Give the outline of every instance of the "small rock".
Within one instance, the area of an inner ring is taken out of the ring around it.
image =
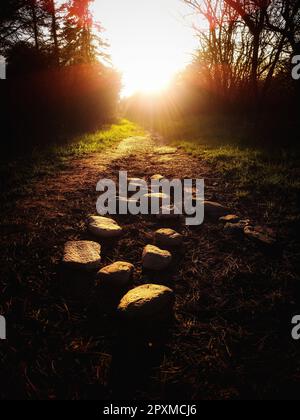
[[[112,219],[104,217],[96,216],[91,216],[88,221],[88,227],[91,233],[96,236],[102,238],[112,238],[119,237],[122,233],[123,229]]]
[[[175,231],[171,229],[160,229],[155,232],[155,241],[160,245],[168,247],[177,247],[181,245],[182,245],[183,240],[183,236]]]
[[[135,267],[131,264],[126,262],[116,262],[101,269],[98,273],[97,278],[99,279],[100,283],[106,285],[114,287],[123,287],[127,286],[131,279]]]
[[[160,147],[156,149],[156,153],[159,155],[172,155],[176,153],[178,149],[174,147],[164,146],[166,147]]]
[[[151,245],[147,245],[144,249],[142,259],[143,263],[143,267],[146,269],[158,271],[166,269],[170,265],[172,260],[172,256],[170,252]]]
[[[274,231],[272,229],[259,226],[246,226],[244,230],[244,234],[250,239],[254,240],[261,243],[261,244],[268,245],[274,245],[276,241],[276,235]]]
[[[164,286],[150,284],[146,284],[129,291],[122,299],[118,307],[119,313],[131,319],[142,320],[140,319],[160,320],[168,319],[172,315],[174,303],[174,291]]]
[[[240,218],[238,216],[234,215],[226,215],[228,216],[224,216],[219,219],[222,222],[234,224],[239,222],[240,220]]]
[[[88,270],[96,270],[100,268],[101,262],[101,247],[98,243],[89,241],[70,241],[65,244],[63,260],[63,264],[70,268]]]
[[[218,203],[209,201],[204,201],[205,212],[205,216],[210,217],[215,219],[215,218],[219,219],[219,218],[227,215],[231,213],[230,212],[229,209],[222,205]]]
[[[159,174],[156,174],[152,176],[151,179],[151,180],[156,181],[160,181],[164,179],[165,179],[165,177]]]

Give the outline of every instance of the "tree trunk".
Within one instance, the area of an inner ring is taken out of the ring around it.
[[[33,36],[34,34],[35,46],[38,51],[39,49],[39,35],[38,28],[37,15],[36,4],[36,0],[31,0],[30,5],[32,20]]]
[[[52,22],[51,23],[51,28],[53,40],[54,50],[54,54],[55,64],[59,67],[60,61],[59,44],[58,40],[57,27],[57,20],[56,13],[55,0],[50,0],[50,9]]]

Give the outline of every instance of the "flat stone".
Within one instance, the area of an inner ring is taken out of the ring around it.
[[[146,269],[158,271],[167,269],[168,268],[172,261],[172,256],[170,252],[166,250],[163,250],[155,246],[151,245],[147,245],[144,249],[142,258],[143,266]]]
[[[160,147],[156,149],[156,153],[160,155],[171,155],[176,153],[178,149],[174,147],[164,146],[166,147]]]
[[[177,247],[181,245],[182,245],[183,240],[183,236],[177,232],[171,229],[160,229],[155,232],[155,242],[160,245],[162,246],[171,247]]]
[[[94,235],[101,238],[113,238],[118,237],[122,234],[123,230],[114,220],[109,218],[97,216],[90,216],[88,222],[88,227],[90,232]]]
[[[220,219],[219,218],[227,215],[231,213],[230,212],[228,208],[218,203],[209,201],[204,201],[205,212],[205,216],[216,219]]]
[[[246,226],[244,230],[244,234],[250,239],[265,245],[269,245],[270,246],[275,244],[276,242],[276,235],[274,231],[272,229],[259,226]]]
[[[134,268],[132,264],[125,262],[116,262],[112,264],[101,269],[98,273],[97,277],[101,284],[114,287],[124,287],[129,284],[133,274]]]
[[[220,217],[220,219],[219,219],[221,222],[234,224],[239,222],[240,221],[240,217],[239,217],[235,215],[228,215],[226,216]]]
[[[164,179],[165,179],[165,177],[159,174],[156,174],[152,176],[151,179],[153,181],[160,181]]]
[[[173,313],[174,299],[174,291],[164,286],[150,284],[146,284],[129,291],[122,299],[118,307],[118,310],[120,314],[130,319],[139,321],[144,319],[155,320],[163,320],[170,317]]]
[[[89,241],[70,241],[65,244],[63,260],[63,264],[68,267],[78,269],[90,271],[99,269],[101,264],[101,247],[98,243]]]

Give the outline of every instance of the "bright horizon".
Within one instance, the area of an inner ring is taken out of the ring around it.
[[[165,88],[177,72],[184,68],[191,60],[192,54],[198,45],[191,25],[190,10],[179,0],[95,0],[93,8],[96,21],[100,21],[105,30],[104,35],[110,45],[109,52],[112,58],[113,65],[123,74],[123,96],[129,96],[138,91],[147,92],[156,92]]]

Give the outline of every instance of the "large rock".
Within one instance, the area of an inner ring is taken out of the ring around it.
[[[207,217],[215,219],[219,219],[219,218],[227,215],[230,214],[230,210],[226,207],[218,203],[209,201],[204,201],[205,217]]]
[[[65,244],[63,260],[63,264],[68,267],[76,269],[86,270],[90,271],[99,269],[101,264],[101,246],[97,243],[89,241],[70,241]]]
[[[151,245],[147,245],[144,249],[142,258],[143,266],[146,269],[158,271],[168,268],[172,260],[172,256],[170,252],[166,250],[163,250],[155,246]]]
[[[100,238],[114,238],[118,237],[122,234],[123,230],[114,220],[106,217],[94,216],[90,216],[88,222],[88,227],[90,232],[94,235]]]
[[[155,241],[158,245],[168,247],[177,247],[182,245],[183,240],[183,236],[177,232],[172,229],[160,229],[155,232]]]
[[[170,318],[172,314],[174,302],[174,292],[170,289],[163,286],[150,284],[146,284],[129,291],[122,299],[118,307],[119,313],[131,319],[139,321],[145,319],[153,320]]]
[[[100,284],[108,286],[117,287],[124,287],[129,284],[133,274],[134,268],[132,264],[125,262],[116,262],[101,269],[98,273],[97,277],[100,282]]]

